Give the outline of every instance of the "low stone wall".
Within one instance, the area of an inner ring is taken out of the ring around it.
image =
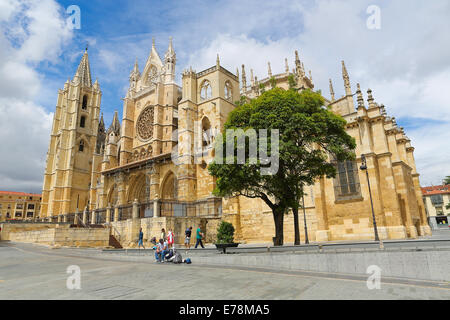
[[[238,254],[207,256],[198,256],[193,259],[193,263],[209,265],[250,267],[259,268],[277,269],[297,271],[309,271],[331,273],[367,275],[367,268],[373,265],[378,266],[381,270],[381,276],[390,277],[450,282],[450,250],[442,250],[410,251],[407,250],[391,252],[387,251],[344,253],[282,253],[260,254]]]
[[[67,224],[55,224],[35,223],[5,223],[0,225],[1,229],[0,236],[0,240],[6,241],[10,240],[12,234],[19,232],[35,231],[44,230],[55,228],[67,228],[71,227]]]
[[[71,229],[67,228],[55,228],[49,229],[42,230],[9,233],[9,240],[15,242],[34,243],[60,246],[77,247],[107,247],[109,244],[109,238],[110,232],[109,228],[103,229],[79,229],[75,228]]]

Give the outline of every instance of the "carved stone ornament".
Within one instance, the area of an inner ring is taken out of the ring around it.
[[[145,141],[150,140],[153,136],[153,132],[154,112],[154,108],[153,106],[149,106],[142,111],[137,121],[136,130],[138,135],[141,139]]]

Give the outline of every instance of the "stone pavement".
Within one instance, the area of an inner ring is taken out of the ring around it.
[[[366,280],[359,278],[333,278],[334,274],[295,273],[287,271],[262,270],[258,269],[192,265],[155,264],[151,258],[145,261],[114,260],[111,256],[94,249],[54,249],[26,244],[0,243],[0,299],[60,299],[73,300],[84,299],[88,300],[97,299],[179,299],[183,300],[208,299],[233,300],[248,299],[421,299],[450,299],[450,290],[446,288],[438,288],[431,283],[423,282],[417,285],[409,285],[398,283],[381,283],[381,290],[368,290]],[[67,277],[66,268],[71,265],[78,265],[81,269],[81,290],[68,290],[66,286]]]

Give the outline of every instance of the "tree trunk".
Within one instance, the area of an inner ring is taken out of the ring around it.
[[[295,238],[294,245],[300,245],[300,234],[299,227],[298,212],[298,208],[296,207],[297,208],[292,208],[294,220],[294,226]]]
[[[283,231],[284,214],[284,210],[281,208],[276,208],[272,210],[274,219],[275,227],[275,236],[273,240],[274,240],[274,246],[282,246],[284,238]]]

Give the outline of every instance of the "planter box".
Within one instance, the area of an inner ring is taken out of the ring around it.
[[[226,253],[226,249],[229,248],[233,248],[238,247],[239,243],[232,243],[228,244],[215,244],[216,248],[220,251],[222,251],[225,255]]]

